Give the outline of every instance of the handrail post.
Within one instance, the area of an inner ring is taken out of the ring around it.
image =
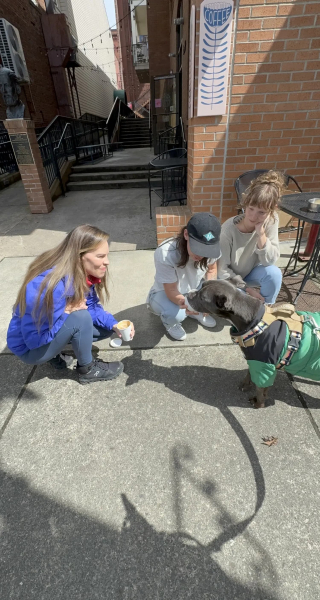
[[[63,183],[59,167],[51,138],[51,133],[49,130],[48,135],[48,139],[52,160],[56,174],[56,175],[59,180],[61,187],[63,197],[64,195],[65,197],[65,192]]]
[[[73,123],[72,122],[71,127],[72,134],[74,149],[75,156],[76,158],[76,162],[78,162],[79,158],[79,153],[77,148],[77,144],[75,128],[75,124]]]

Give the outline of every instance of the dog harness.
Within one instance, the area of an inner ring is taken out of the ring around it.
[[[291,304],[284,304],[273,308],[266,306],[264,316],[257,325],[248,331],[241,335],[235,335],[232,331],[231,340],[243,348],[253,347],[256,343],[256,338],[262,334],[272,323],[279,320],[285,322],[289,330],[289,339],[286,350],[282,358],[276,366],[276,369],[279,370],[289,365],[294,355],[299,349],[302,337],[303,325],[306,321],[310,321],[314,326],[313,331],[320,339],[320,329],[311,315],[300,315],[295,311],[295,307]]]

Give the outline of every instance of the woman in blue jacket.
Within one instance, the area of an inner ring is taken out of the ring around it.
[[[92,342],[101,340],[111,336],[114,331],[120,336],[115,318],[104,310],[100,302],[109,297],[107,286],[108,258],[109,249],[108,234],[95,227],[88,225],[82,225],[71,231],[60,245],[42,254],[32,262],[17,297],[7,335],[7,344],[10,350],[25,363],[36,365],[49,361],[57,368],[66,368],[66,356],[60,355],[66,344],[71,343],[78,362],[76,369],[82,384],[113,379],[123,371],[123,364],[119,362],[109,363],[92,359]]]

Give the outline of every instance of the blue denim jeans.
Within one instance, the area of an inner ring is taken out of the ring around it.
[[[185,309],[181,309],[178,305],[169,300],[164,290],[154,293],[150,295],[149,300],[149,305],[152,312],[157,315],[160,316],[161,320],[165,327],[167,329],[171,327],[177,323],[180,323],[186,319],[187,315]]]
[[[273,304],[276,300],[280,290],[282,282],[282,275],[281,271],[277,266],[273,265],[266,266],[258,265],[252,269],[252,270],[244,279],[249,288],[252,283],[252,287],[258,285],[260,288],[260,294],[264,297],[266,304]]]
[[[23,355],[19,357],[25,364],[39,365],[49,361],[60,353],[68,343],[71,343],[74,352],[80,366],[89,365],[92,361],[92,343],[110,337],[113,332],[93,325],[92,318],[87,309],[73,312],[69,315],[61,328],[51,342],[38,348],[30,350]]]

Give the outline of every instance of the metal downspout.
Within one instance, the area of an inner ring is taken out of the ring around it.
[[[232,94],[232,90],[234,70],[234,66],[236,46],[236,41],[238,21],[239,7],[240,0],[236,0],[236,4],[234,20],[233,50],[232,56],[230,76],[229,89],[229,101],[227,117],[227,121],[225,139],[224,155],[223,162],[222,181],[220,203],[220,207],[219,220],[221,221],[222,217],[223,199],[224,190],[225,184],[225,176],[227,155],[228,145],[228,141],[230,121],[231,106]]]

